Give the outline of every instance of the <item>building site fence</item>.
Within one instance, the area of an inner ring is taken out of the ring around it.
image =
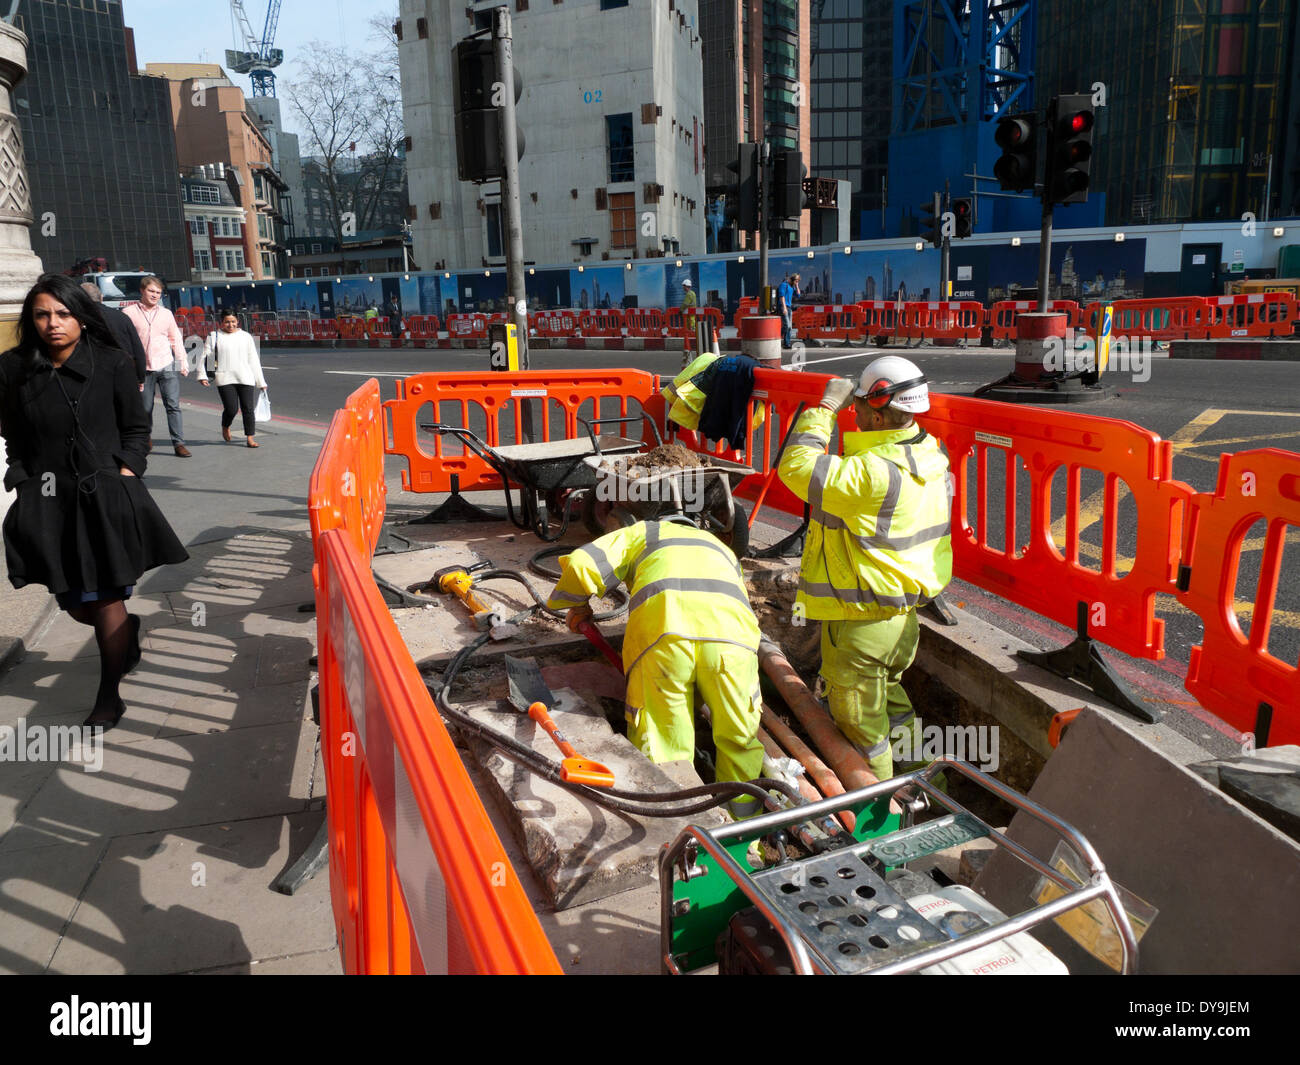
[[[402,488],[417,492],[502,488],[501,480],[477,458],[420,429],[426,419],[472,427],[492,446],[522,439],[523,401],[538,403],[542,438],[582,435],[579,415],[662,411],[657,376],[634,370],[421,374],[397,382],[397,398],[382,403],[374,380],[354,393],[332,421],[309,488],[318,616],[322,740],[329,797],[331,890],[345,965],[349,972],[556,972],[559,967],[368,569],[385,514],[384,454],[406,459]],[[1244,733],[1267,726],[1269,744],[1300,743],[1300,666],[1269,654],[1269,638],[1287,533],[1300,525],[1300,454],[1270,448],[1222,456],[1215,492],[1198,493],[1173,477],[1171,444],[1131,423],[1073,412],[1043,411],[936,393],[920,424],[948,447],[955,483],[951,532],[956,576],[1072,628],[1078,602],[1087,604],[1091,637],[1137,658],[1164,657],[1163,623],[1155,616],[1156,596],[1167,593],[1202,620],[1204,641],[1192,651],[1186,685],[1202,704]],[[736,497],[797,516],[804,507],[776,475],[780,443],[801,411],[818,404],[827,375],[758,369],[746,439],[712,454],[745,459],[756,471],[737,486]],[[1248,634],[1241,629],[1235,595],[1244,539],[1261,522],[1265,544]],[[1120,499],[1135,510],[1132,557],[1120,557]],[[1081,476],[1089,470],[1101,480],[1096,499],[1084,499]],[[1085,512],[1099,515],[1100,529],[1085,540]],[[855,425],[849,410],[838,419],[839,439]],[[692,436],[679,441],[703,451]]]

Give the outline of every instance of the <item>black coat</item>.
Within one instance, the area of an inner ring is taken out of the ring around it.
[[[70,358],[56,371],[44,358],[30,376],[24,366],[24,355],[15,349],[0,355],[0,433],[5,439],[8,463],[3,484],[18,493],[2,526],[10,581],[18,588],[30,583],[45,584],[51,592],[106,590],[134,584],[147,569],[183,561],[189,557],[143,484],[151,426],[145,415],[131,358],[117,349],[98,345],[84,337]],[[136,475],[123,477],[122,466]]]
[[[97,305],[107,327],[117,342],[117,346],[133,358],[138,383],[143,383],[147,370],[147,356],[137,330],[132,320],[119,309],[102,305]]]

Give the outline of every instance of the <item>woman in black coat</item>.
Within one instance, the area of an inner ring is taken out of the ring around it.
[[[101,658],[101,681],[87,725],[112,728],[126,710],[119,693],[120,678],[140,661],[139,618],[128,614],[124,604],[141,574],[155,566],[183,561],[189,557],[142,483],[151,426],[144,412],[131,359],[115,345],[93,303],[71,278],[47,273],[27,294],[19,321],[19,345],[0,356],[0,435],[4,435],[8,462],[3,484],[18,494],[3,523],[3,533],[9,577],[15,587],[43,583],[76,621],[93,626]]]

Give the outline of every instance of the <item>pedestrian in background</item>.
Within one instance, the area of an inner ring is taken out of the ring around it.
[[[800,282],[800,276],[797,272],[788,276],[778,288],[778,306],[782,321],[782,348],[788,348],[792,347],[793,335],[792,317],[795,298],[801,295]]]
[[[26,295],[18,324],[19,345],[0,356],[0,431],[6,446],[5,486],[16,488],[16,498],[4,521],[3,534],[9,578],[15,587],[44,584],[75,621],[93,627],[100,655],[100,682],[86,726],[114,727],[126,710],[119,693],[120,680],[140,661],[139,618],[128,614],[125,605],[142,573],[154,567],[182,562],[189,557],[142,482],[150,432],[130,357],[116,347],[95,306],[72,278],[46,273]]]
[[[223,406],[221,425],[223,439],[228,442],[232,439],[230,428],[236,415],[242,412],[243,426],[247,447],[254,448],[261,446],[255,441],[255,414],[256,392],[267,389],[254,338],[240,327],[238,317],[232,312],[225,312],[220,320],[220,332],[211,333],[206,339],[203,359],[199,362],[198,378],[203,387],[210,387],[205,365],[209,357],[215,357],[215,380]]]
[[[131,356],[135,367],[138,384],[142,391],[147,369],[147,358],[139,336],[131,319],[123,312],[117,308],[102,305],[102,292],[98,286],[91,282],[85,282],[80,286],[97,306],[99,312],[119,348]]]
[[[123,310],[135,326],[147,358],[147,370],[143,384],[143,405],[152,430],[152,418],[156,391],[161,393],[166,413],[169,432],[176,456],[190,458],[192,452],[185,446],[179,398],[180,394],[179,376],[189,376],[181,332],[171,311],[160,304],[164,283],[155,276],[148,276],[141,283],[141,300],[124,306]]]
[[[386,307],[386,313],[389,318],[390,331],[393,339],[400,339],[402,335],[402,323],[401,308],[396,295],[390,297]]]

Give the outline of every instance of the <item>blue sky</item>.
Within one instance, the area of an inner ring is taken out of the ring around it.
[[[150,62],[214,62],[224,65],[224,51],[236,46],[229,0],[123,0],[124,22],[134,30],[138,63],[142,66]],[[396,20],[399,0],[283,0],[274,44],[285,51],[284,63],[277,70],[277,83],[293,80],[297,73],[297,58],[315,40],[334,46],[346,44],[364,51],[374,51],[379,43],[372,39],[368,20],[377,13]],[[249,22],[260,39],[268,7],[267,0],[243,0]],[[252,88],[246,75],[231,75],[247,94]],[[287,102],[283,108],[286,129],[296,131]]]

